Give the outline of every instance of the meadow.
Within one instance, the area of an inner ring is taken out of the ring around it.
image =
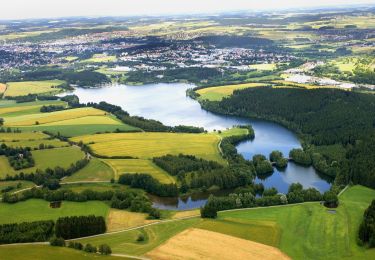
[[[11,176],[21,172],[28,173],[34,172],[38,169],[44,170],[48,168],[52,169],[58,166],[66,169],[73,163],[84,158],[85,154],[77,147],[68,146],[68,147],[38,150],[32,151],[32,155],[35,161],[35,166],[29,168],[23,169],[16,171],[10,166],[8,159],[4,156],[0,156],[0,178],[4,178],[7,174]]]
[[[94,255],[91,253],[87,253],[83,251],[76,250],[64,247],[54,247],[47,245],[16,245],[18,246],[11,245],[6,246],[0,246],[0,258],[10,260],[28,260],[33,259],[44,260],[48,260],[52,259],[57,260],[67,260],[65,259],[74,260],[99,259],[107,260],[108,259],[120,259],[125,260],[130,258],[110,256]]]
[[[111,167],[115,172],[115,179],[118,179],[119,175],[125,173],[146,173],[152,176],[158,180],[163,183],[173,183],[175,182],[174,178],[167,173],[163,170],[154,164],[153,164],[151,160],[143,159],[104,159],[103,161]]]
[[[115,178],[114,170],[100,159],[93,157],[90,161],[88,165],[87,165],[82,169],[72,175],[67,177],[63,179],[62,183],[66,182],[87,181],[109,181],[113,178]]]
[[[223,99],[225,97],[232,95],[235,90],[243,89],[253,87],[258,87],[267,85],[268,84],[260,83],[243,83],[245,84],[230,85],[218,86],[200,89],[196,91],[200,95],[199,99],[203,100],[207,99],[211,101],[219,101]]]
[[[4,96],[14,97],[15,96],[24,96],[30,94],[55,94],[61,92],[62,90],[56,87],[66,82],[59,80],[49,80],[47,81],[36,81],[14,82],[8,82],[7,84],[7,88],[4,94]]]
[[[43,200],[35,199],[31,199],[26,201],[20,202],[13,204],[0,203],[0,224],[11,223],[15,223],[35,221],[42,220],[55,220],[60,217],[67,216],[93,215],[102,216],[106,218],[109,212],[109,207],[106,203],[99,201],[75,202],[63,201],[60,208],[52,208],[49,206],[49,202]],[[12,216],[11,218],[8,216]]]
[[[115,133],[79,136],[70,139],[77,143],[81,141],[86,144],[88,144],[94,153],[104,156],[130,156],[134,158],[147,159],[168,154],[174,154],[174,155],[182,153],[187,154],[194,155],[201,158],[223,162],[218,149],[218,143],[220,139],[217,135],[209,134],[196,134],[174,133],[150,133],[143,132],[139,133]]]
[[[0,103],[0,115],[3,117],[13,117],[23,115],[39,113],[40,112],[40,108],[44,105],[51,105],[64,106],[68,105],[65,102],[61,101],[37,101],[33,102],[17,103],[15,101],[11,100],[1,100]]]
[[[356,244],[357,231],[364,211],[375,196],[375,191],[361,186],[353,186],[346,190],[340,197],[340,204],[338,208],[330,210],[316,202],[274,207],[245,209],[234,211],[220,212],[216,220],[195,218],[156,224],[144,228],[91,238],[80,239],[81,242],[97,243],[101,241],[109,244],[115,253],[142,255],[152,250],[180,232],[189,228],[197,228],[216,232],[276,247],[292,258],[299,259],[341,259],[345,258],[358,259],[372,259],[375,255],[375,249],[367,249],[360,247]],[[145,234],[145,242],[135,242],[139,234]],[[305,238],[296,240],[296,236]]]

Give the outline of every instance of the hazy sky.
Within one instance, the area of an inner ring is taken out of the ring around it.
[[[370,4],[374,5],[374,0],[1,0],[0,7],[1,12],[0,19],[14,19],[55,17],[78,16],[118,16],[141,15],[176,14],[218,12],[244,10],[255,10],[289,8],[297,7],[334,6],[341,7],[346,5],[355,4]]]

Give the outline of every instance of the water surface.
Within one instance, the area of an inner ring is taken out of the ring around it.
[[[189,125],[203,127],[207,130],[222,130],[237,125],[251,124],[255,132],[255,139],[251,141],[241,142],[237,147],[239,153],[243,155],[246,159],[251,159],[254,154],[263,154],[267,157],[274,150],[280,150],[286,157],[292,148],[300,148],[301,145],[296,135],[281,125],[263,120],[250,119],[231,116],[218,115],[202,109],[198,102],[186,96],[186,89],[194,87],[194,85],[178,83],[174,84],[152,84],[140,86],[114,85],[102,88],[85,89],[77,88],[74,92],[80,99],[82,103],[103,101],[120,106],[130,114],[160,121],[164,124],[173,126],[180,125]],[[286,193],[290,184],[296,182],[301,183],[305,188],[313,187],[323,192],[329,189],[330,185],[326,180],[320,177],[312,167],[303,167],[290,162],[285,170],[281,171],[275,169],[273,174],[264,179],[257,178],[254,182],[263,183],[266,188],[275,187],[281,192]],[[155,206],[168,209],[189,209],[199,207],[205,203],[208,194],[204,196],[199,196],[184,198],[176,198],[171,200],[155,199]]]

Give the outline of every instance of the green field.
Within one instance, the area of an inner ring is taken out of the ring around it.
[[[0,133],[0,141],[11,147],[29,147],[33,149],[38,148],[40,144],[44,144],[45,146],[62,147],[70,145],[66,142],[63,142],[57,139],[50,139],[50,136],[40,132],[22,132],[20,133]]]
[[[115,253],[141,255],[146,253],[161,244],[167,239],[184,230],[192,227],[204,229],[258,242],[277,247],[294,259],[341,259],[345,258],[358,259],[372,259],[375,255],[375,249],[367,249],[357,246],[356,241],[357,231],[364,211],[375,196],[375,191],[361,186],[354,186],[345,191],[340,198],[340,206],[332,212],[317,202],[275,207],[246,209],[237,211],[220,212],[217,220],[195,218],[186,220],[159,224],[135,230],[80,240],[85,243],[97,243],[101,241],[110,245]],[[144,242],[136,242],[136,238],[142,232],[146,238]]]
[[[4,190],[3,189],[10,186],[15,187],[11,192],[11,193],[14,192],[27,188],[31,187],[36,186],[33,182],[27,181],[17,180],[19,181],[0,181],[0,190]],[[17,184],[21,184],[20,188],[16,188]],[[1,193],[0,195],[1,197]]]
[[[91,58],[80,61],[83,63],[103,63],[112,62],[116,62],[117,60],[116,56],[110,56],[102,54],[94,54]]]
[[[66,106],[66,103],[62,101],[37,101],[33,102],[17,103],[15,101],[11,100],[1,100],[0,103],[0,113],[2,117],[13,117],[23,115],[33,114],[40,113],[40,108],[44,105],[55,105]]]
[[[10,260],[32,260],[30,259],[47,260],[53,259],[56,260],[63,260],[70,259],[68,260],[102,259],[121,259],[125,260],[129,258],[110,256],[104,256],[97,254],[87,253],[85,252],[64,247],[54,247],[47,245],[10,245],[6,246],[0,246],[0,258]]]
[[[112,168],[105,163],[101,161],[102,160],[96,158],[92,158],[87,166],[70,176],[66,178],[64,178],[63,182],[85,181],[109,181],[113,178],[115,177],[114,170],[113,172]]]
[[[49,80],[47,81],[36,81],[14,82],[8,82],[7,85],[7,89],[4,94],[4,96],[24,96],[30,94],[53,94],[61,92],[62,90],[56,87],[64,83],[64,81],[58,80]]]
[[[199,99],[204,100],[206,99],[212,101],[219,101],[223,99],[225,97],[232,95],[235,89],[236,90],[243,89],[253,87],[265,86],[267,84],[261,83],[243,83],[245,84],[230,85],[218,86],[200,89],[196,91],[200,95]]]
[[[116,180],[120,174],[127,173],[145,173],[149,174],[163,183],[174,183],[175,181],[173,177],[160,168],[153,164],[151,160],[139,159],[106,159],[102,160],[113,168],[116,173]]]
[[[265,221],[276,224],[280,229],[280,239],[279,248],[293,258],[298,259],[340,259],[344,258],[359,259],[371,259],[375,257],[375,249],[367,250],[356,245],[356,241],[357,231],[364,211],[375,197],[375,191],[361,186],[354,186],[345,191],[340,198],[340,205],[336,210],[335,214],[328,212],[328,209],[318,203],[307,203],[300,205],[294,205],[286,207],[281,207],[254,209],[240,211],[219,213],[219,220],[254,221],[255,223],[259,221]],[[259,233],[259,237],[268,230],[257,227],[257,231],[250,227],[247,231],[255,234],[254,239],[256,242]]]
[[[32,114],[22,115],[15,117],[4,117],[5,125],[14,126],[28,126],[46,124],[57,122],[62,123],[64,126],[64,121],[68,121],[68,125],[71,119],[84,118],[82,117],[97,116],[89,123],[93,124],[94,120],[98,120],[98,116],[105,116],[107,113],[101,110],[89,107],[85,107],[81,108],[71,109],[66,110],[53,112],[49,113],[38,113]]]
[[[69,189],[76,192],[80,192],[84,190],[89,189],[97,191],[103,191],[114,190],[112,191],[119,190],[137,190],[132,188],[128,188],[128,186],[108,182],[94,183],[82,183],[64,184],[64,181],[62,187],[65,189]]]
[[[63,201],[60,208],[49,208],[49,202],[43,200],[35,199],[25,201],[12,204],[0,203],[0,224],[11,223],[15,223],[35,221],[42,220],[55,220],[60,217],[67,216],[72,216],[89,215],[91,214],[99,216],[107,217],[109,211],[109,207],[106,203],[99,201],[79,202],[75,202]]]
[[[4,156],[0,156],[0,177],[4,177],[8,174],[10,175],[14,175],[21,172],[28,173],[34,172],[38,169],[44,170],[48,168],[52,169],[58,166],[66,169],[73,163],[79,160],[84,158],[84,153],[77,147],[67,146],[69,147],[65,147],[50,149],[38,150],[32,151],[32,155],[35,161],[35,166],[30,168],[23,169],[16,171],[9,165],[8,159]]]
[[[142,159],[150,159],[154,157],[169,154],[174,154],[176,155],[181,153],[193,155],[210,160],[213,160],[223,162],[218,149],[218,143],[220,139],[217,135],[209,134],[196,134],[174,133],[147,133],[143,132],[139,133],[117,133],[79,136],[70,139],[75,142],[83,141],[83,143],[88,144],[95,153],[106,156],[130,156]]]
[[[193,219],[183,220],[166,223],[158,224],[135,230],[114,234],[110,234],[93,238],[81,239],[77,241],[84,243],[98,244],[102,243],[106,243],[111,246],[113,252],[121,254],[142,255],[160,245],[175,235],[201,221],[198,217]],[[144,234],[146,240],[142,242],[137,242],[136,240],[139,234]]]

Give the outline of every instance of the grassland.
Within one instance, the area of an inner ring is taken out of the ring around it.
[[[54,168],[58,166],[63,168],[67,168],[73,163],[79,160],[84,158],[84,154],[79,148],[70,146],[69,147],[65,147],[50,149],[38,150],[32,151],[32,155],[35,161],[35,166],[30,168],[23,169],[16,171],[9,165],[8,159],[4,156],[0,156],[0,178],[4,178],[7,174],[11,176],[21,172],[28,173],[34,172],[38,169],[44,170],[48,168]]]
[[[0,246],[0,258],[10,260],[28,260],[33,259],[44,260],[48,260],[52,259],[57,260],[67,260],[65,259],[74,260],[100,259],[120,259],[125,260],[129,258],[110,256],[104,256],[97,254],[87,253],[83,251],[76,250],[64,247],[54,247],[47,245],[10,245],[6,246]]]
[[[23,132],[19,133],[0,133],[0,141],[8,146],[13,147],[29,147],[33,149],[38,148],[40,144],[44,144],[46,146],[61,147],[68,146],[69,144],[65,142],[63,142],[57,139],[51,139],[50,136],[40,132]]]
[[[152,176],[158,180],[163,183],[173,183],[175,182],[174,178],[160,168],[153,164],[151,160],[143,159],[105,159],[104,162],[109,165],[115,171],[116,175],[116,180],[120,174],[127,173],[146,173]]]
[[[179,154],[181,153],[194,155],[205,159],[223,162],[217,146],[220,139],[217,135],[209,134],[196,134],[174,133],[122,133],[104,134],[80,136],[71,138],[72,141],[77,142],[81,141],[86,144],[89,144],[90,148],[97,154],[105,156],[130,156],[142,159],[150,159],[154,157],[169,154]]]
[[[87,183],[89,182],[83,183],[76,183],[68,184],[63,182],[63,188],[68,189],[69,189],[76,192],[80,192],[86,189],[89,189],[97,191],[103,191],[114,190],[112,191],[119,190],[136,190],[128,187],[128,186],[117,184],[113,184],[109,182]]]
[[[229,260],[234,259],[263,259],[267,260],[276,259],[289,259],[289,257],[276,248],[262,244],[216,232],[209,231],[195,228],[191,228],[180,233],[169,240],[164,244],[153,250],[146,255],[152,259],[221,259],[225,259]]]
[[[0,113],[2,117],[13,117],[23,115],[39,113],[40,112],[40,108],[44,105],[55,105],[66,106],[66,103],[62,101],[37,101],[33,102],[17,103],[15,101],[11,100],[1,100],[0,103]]]
[[[108,216],[107,223],[107,231],[109,232],[121,230],[128,228],[140,226],[154,222],[159,220],[147,220],[148,214],[144,213],[131,212],[123,210],[111,209]]]
[[[284,207],[265,208],[230,212],[223,212],[219,213],[218,221],[227,220],[252,221],[255,223],[262,221],[272,222],[280,228],[280,241],[278,247],[294,259],[340,259],[344,258],[359,259],[370,259],[375,257],[375,249],[368,250],[358,247],[356,243],[357,230],[364,211],[375,196],[375,191],[361,186],[354,186],[343,193],[340,199],[340,205],[334,213],[330,212],[323,206],[318,203],[308,203]],[[253,240],[257,241],[257,236],[261,237],[268,229],[259,226],[254,229],[250,226],[247,231],[255,234]]]
[[[36,185],[32,182],[28,181],[17,180],[19,181],[1,181],[0,184],[0,191],[7,187],[16,187],[10,192],[15,192],[20,190],[22,189],[29,188],[34,186]],[[20,185],[20,187],[18,188],[16,188],[19,183]]]
[[[7,88],[4,94],[4,96],[14,97],[15,96],[22,96],[30,94],[53,94],[61,92],[61,89],[55,88],[58,86],[64,83],[64,81],[56,80],[50,80],[46,81],[36,81],[14,82],[8,82],[7,84]]]
[[[221,100],[225,97],[232,95],[235,89],[236,90],[243,89],[253,87],[265,86],[267,84],[261,83],[244,83],[246,84],[230,85],[218,86],[214,87],[204,88],[197,91],[197,93],[201,95],[200,96],[199,98],[203,100],[207,99],[211,101],[219,101]]]
[[[106,243],[111,246],[113,252],[121,254],[142,255],[146,253],[167,241],[170,238],[197,223],[201,221],[199,218],[192,219],[163,223],[149,226],[144,228],[113,234],[109,234],[97,237],[81,239],[77,240],[82,243],[101,244]],[[145,237],[145,241],[141,242],[136,241],[139,234],[143,234]]]
[[[357,246],[356,241],[357,231],[364,211],[375,196],[375,191],[361,186],[354,186],[345,191],[340,198],[340,206],[332,212],[317,202],[275,207],[246,209],[237,211],[219,212],[218,218],[214,220],[195,218],[158,224],[139,229],[113,234],[109,234],[94,238],[80,239],[85,243],[89,242],[94,244],[99,242],[108,243],[116,253],[142,255],[152,250],[183,230],[190,228],[197,228],[217,232],[239,238],[249,240],[276,247],[294,259],[341,259],[345,258],[358,259],[373,259],[375,254],[375,249],[367,249]],[[142,242],[136,242],[136,238],[141,233],[145,235],[146,240]]]
[[[66,120],[74,119],[91,116],[102,116],[106,115],[106,112],[94,108],[88,107],[80,108],[59,111],[48,113],[38,113],[18,116],[16,117],[4,117],[5,125],[13,126],[30,126],[35,125],[46,124],[56,122],[60,122]]]
[[[70,176],[64,179],[63,182],[87,181],[109,181],[113,178],[115,177],[114,170],[113,172],[112,168],[105,163],[99,159],[95,158],[92,158],[87,166]]]
[[[0,203],[0,224],[11,223],[15,223],[35,221],[42,220],[55,220],[60,217],[67,216],[72,216],[89,215],[91,214],[99,216],[107,217],[109,211],[109,207],[106,203],[99,201],[79,202],[75,202],[63,201],[60,208],[50,208],[49,202],[42,200],[34,199],[33,199],[13,204]]]

